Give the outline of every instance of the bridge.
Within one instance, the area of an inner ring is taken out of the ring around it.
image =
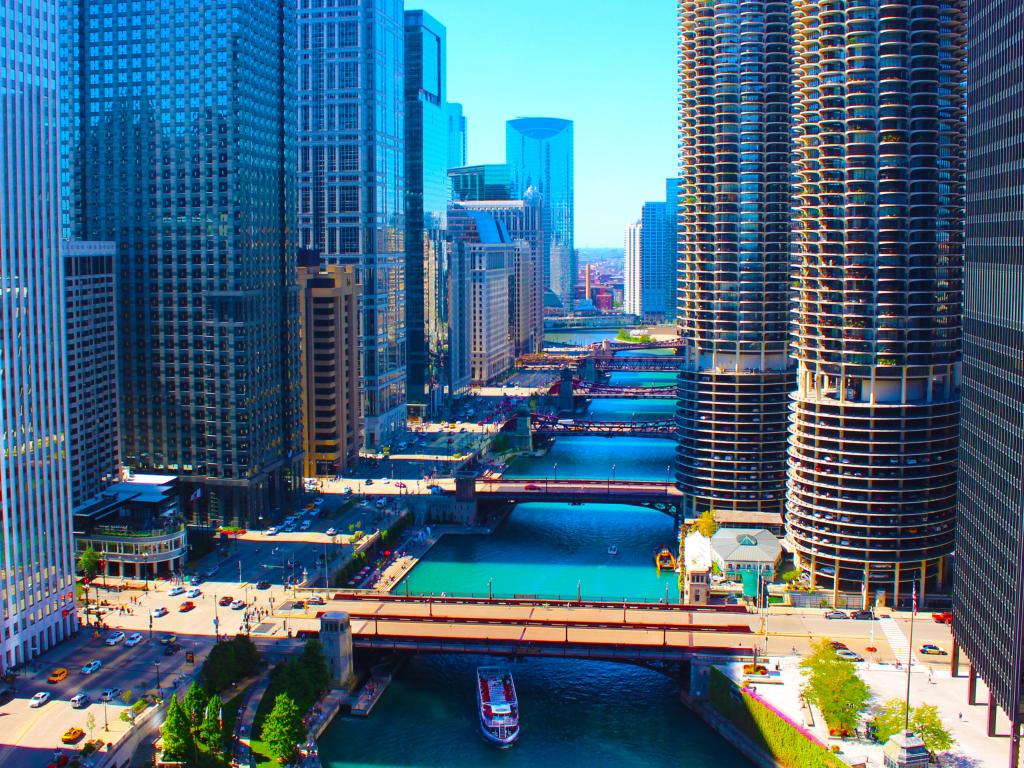
[[[574,396],[598,399],[603,398],[660,399],[675,399],[677,395],[677,389],[675,385],[646,387],[642,386],[624,386],[595,383],[580,379],[574,378],[568,380],[569,386],[569,393]],[[548,393],[553,396],[560,395],[566,382],[562,380],[555,380]]]
[[[564,419],[544,414],[530,413],[530,431],[535,436],[547,437],[564,436],[604,436],[609,437],[620,435],[635,437],[674,438],[676,431],[675,420],[669,419],[642,421],[587,421],[571,419]]]
[[[588,355],[558,355],[533,354],[520,356],[516,364],[522,370],[546,370],[572,368],[592,363],[598,372],[621,372],[625,371],[646,372],[679,372],[681,365],[681,359],[670,355],[622,357],[595,357]]]
[[[485,598],[408,596],[336,592],[320,611],[344,611],[351,616],[354,646],[375,650],[564,657],[640,662],[683,661],[698,653],[748,655],[760,639],[755,632],[756,618],[743,607],[711,607],[627,602],[567,601],[544,601],[537,599],[496,600]]]

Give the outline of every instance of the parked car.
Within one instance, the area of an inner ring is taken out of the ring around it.
[[[94,659],[83,666],[81,670],[82,674],[91,674],[95,672],[101,668],[102,663],[99,659]]]
[[[183,586],[177,585],[170,588],[167,595],[172,597],[184,594],[185,590]]]
[[[41,707],[49,701],[52,696],[46,692],[38,692],[30,699],[30,707],[35,708]]]
[[[233,600],[233,596],[222,596],[218,601],[218,605],[222,607],[229,606]]]
[[[830,610],[825,613],[825,618],[830,620],[839,619],[846,619],[850,618],[849,614],[843,611],[837,610]]]
[[[526,484],[523,488],[527,491],[538,491],[542,490],[541,486],[534,484]]]
[[[933,620],[937,623],[945,624],[949,625],[952,624],[953,616],[951,612],[932,613]]]
[[[151,614],[153,618],[159,618],[167,615],[169,610],[165,607],[161,606],[156,608],[152,609]]]
[[[63,681],[68,675],[68,668],[58,667],[53,670],[47,678],[47,682],[53,684]]]
[[[102,690],[99,697],[100,700],[106,702],[111,702],[122,694],[122,690],[120,687],[107,687]]]
[[[278,534],[279,530],[276,526],[270,526],[266,531],[266,536],[274,536]]]
[[[133,647],[141,643],[143,639],[143,635],[139,632],[134,632],[127,637],[126,642],[126,647]]]
[[[943,656],[948,655],[947,652],[938,646],[933,644],[925,644],[921,646],[920,652],[925,655],[932,655]]]
[[[307,604],[312,605],[325,605],[326,603],[325,599],[318,595],[314,595],[307,599]]]
[[[848,649],[839,649],[835,651],[837,657],[854,662],[860,662],[864,661],[863,657],[856,653]]]
[[[108,646],[115,646],[124,640],[126,636],[124,632],[119,630],[116,630],[108,635],[104,642]]]
[[[186,594],[186,598],[194,598],[198,597],[202,594],[200,589],[194,588],[189,590]]]
[[[845,649],[848,647],[845,643],[838,641],[831,641],[830,646],[835,650],[841,649]]]
[[[861,610],[850,613],[850,617],[857,620],[872,620],[876,618],[872,611],[868,610]]]
[[[325,532],[327,536],[335,536],[339,534],[339,531],[335,528],[334,527],[330,527]]]
[[[72,708],[77,709],[81,709],[87,707],[91,702],[91,698],[89,694],[84,692],[80,692],[71,698],[70,701]]]

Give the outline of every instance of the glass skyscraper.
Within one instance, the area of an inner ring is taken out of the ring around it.
[[[1010,766],[1018,763],[1024,687],[1024,408],[1024,171],[1024,130],[1019,117],[1024,111],[1024,8],[1018,0],[972,0],[968,4],[967,33],[970,74],[968,82],[966,249],[963,343],[962,406],[955,578],[953,592],[954,634],[998,704],[1012,721]]]
[[[680,101],[678,186],[673,191],[678,200],[678,285],[677,323],[683,343],[678,404],[677,482],[685,495],[688,517],[712,510],[720,520],[781,528],[785,487],[787,398],[792,379],[787,353],[789,261],[790,84],[789,80],[790,2],[772,0],[710,3],[682,0],[678,4]]]
[[[436,412],[443,392],[443,368],[449,318],[439,299],[443,299],[448,275],[444,234],[448,201],[451,197],[451,185],[448,175],[450,144],[450,114],[446,104],[446,34],[444,26],[423,10],[405,12],[405,173],[406,229],[405,238],[407,365],[408,397],[410,410]]]
[[[828,3],[793,0],[794,108],[793,350],[798,362],[797,387],[791,402],[787,531],[798,564],[817,586],[863,595],[866,603],[883,591],[891,604],[907,600],[915,582],[919,599],[944,581],[954,540],[959,402],[964,173],[964,10],[962,1],[864,3],[859,0],[838,0]]]
[[[513,198],[522,199],[531,186],[543,196],[545,240],[543,258],[545,286],[557,295],[566,311],[573,307],[576,278],[576,254],[574,244],[574,149],[572,121],[558,118],[531,117],[510,120],[506,124],[506,162],[511,168]]]
[[[302,2],[298,11],[298,129],[299,245],[319,250],[326,263],[358,266],[361,304],[361,379],[363,391],[364,446],[373,448],[387,443],[406,418],[405,238],[404,19],[403,0],[324,0],[314,3]]]
[[[43,0],[5,0],[0,8],[0,30],[5,50],[1,63],[3,118],[0,122],[0,160],[4,173],[0,180],[0,436],[4,445],[0,455],[0,549],[0,670],[5,671],[35,656],[66,637],[77,628],[66,416],[62,261],[59,246],[61,235],[60,201],[58,61],[58,2]]]
[[[75,85],[66,89],[74,194],[68,209],[78,239],[115,241],[117,245],[122,458],[132,469],[180,474],[189,502],[185,511],[202,521],[256,523],[283,508],[295,489],[301,466],[301,395],[295,283],[294,92],[295,14],[289,4],[271,0],[135,0],[131,2],[67,3],[66,56]]]

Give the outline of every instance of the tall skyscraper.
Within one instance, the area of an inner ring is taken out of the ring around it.
[[[464,166],[467,162],[468,142],[468,130],[467,119],[463,113],[463,106],[459,103],[449,102],[445,105],[448,118],[448,134],[449,138],[448,167],[453,168]]]
[[[798,363],[797,388],[791,400],[787,532],[798,564],[818,586],[864,594],[867,601],[883,590],[892,604],[908,599],[914,582],[920,600],[946,577],[946,559],[953,551],[958,436],[963,238],[964,76],[964,14],[962,1],[864,3],[844,0],[828,4],[800,0],[793,4],[794,113],[793,350]]]
[[[0,621],[0,670],[5,671],[30,659],[68,636],[76,626],[66,414],[62,285],[60,196],[57,2],[44,0],[5,0],[0,8],[0,29],[6,50],[0,71],[3,81],[3,118],[0,122],[0,163],[5,172],[0,183],[0,416],[0,434],[4,446],[0,454],[0,530],[2,615]]]
[[[486,200],[509,200],[516,199],[513,194],[511,168],[506,164],[484,164],[480,165],[454,167],[449,170],[452,185],[453,199],[457,201]]]
[[[1012,721],[1011,766],[1018,766],[1024,687],[1024,402],[1021,362],[1024,358],[1024,210],[1024,131],[1018,119],[1007,119],[1024,111],[1024,95],[1019,88],[1024,79],[1024,6],[1013,0],[972,0],[968,3],[967,33],[970,74],[968,84],[966,244],[962,398],[959,463],[959,490],[953,606],[955,620],[952,631],[999,705]]]
[[[114,242],[64,241],[60,244],[64,267],[65,341],[67,374],[68,430],[72,502],[75,507],[94,497],[111,484],[120,480],[118,359],[116,295],[116,247]]]
[[[407,385],[410,410],[423,415],[436,412],[441,400],[444,328],[448,321],[426,304],[425,299],[438,290],[426,281],[447,280],[443,231],[446,226],[446,208],[452,194],[448,174],[450,146],[450,115],[447,103],[445,27],[423,10],[405,11],[405,180],[406,222],[405,243],[407,366]]]
[[[512,178],[512,197],[522,198],[531,186],[543,196],[544,205],[545,244],[543,258],[545,285],[557,295],[566,311],[571,310],[573,305],[577,272],[574,242],[574,161],[573,122],[565,119],[537,117],[510,119],[506,124],[506,163],[510,166]]]
[[[623,302],[623,311],[628,314],[639,316],[642,314],[642,290],[643,284],[642,261],[642,236],[643,226],[640,220],[627,225],[624,240]]]
[[[406,413],[405,242],[404,13],[402,0],[326,0],[316,3],[302,3],[298,13],[298,130],[299,244],[320,251],[326,263],[358,266],[361,301],[361,328],[364,446],[377,447],[389,441],[396,430],[404,425]]]
[[[789,1],[759,1],[702,3],[683,0],[678,5],[680,95],[679,156],[678,329],[684,343],[679,380],[677,478],[685,497],[688,517],[711,509],[751,524],[781,526],[785,485],[787,397],[791,381],[787,354],[789,259]]]
[[[679,178],[668,178],[666,182],[666,200],[665,249],[667,260],[670,266],[664,286],[666,315],[666,321],[674,321],[677,313],[677,286],[679,251],[678,242],[679,182]]]
[[[69,144],[74,150],[74,198],[70,213],[78,239],[115,241],[117,245],[122,458],[132,469],[179,474],[189,503],[185,512],[207,522],[258,522],[282,509],[295,490],[301,469],[301,391],[296,304],[294,230],[294,12],[275,0],[214,0],[199,4],[186,0],[68,4],[67,55],[77,88],[69,91]]]

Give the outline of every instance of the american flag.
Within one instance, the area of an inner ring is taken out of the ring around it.
[[[918,610],[916,582],[914,582],[912,592],[912,613],[915,617]]]

